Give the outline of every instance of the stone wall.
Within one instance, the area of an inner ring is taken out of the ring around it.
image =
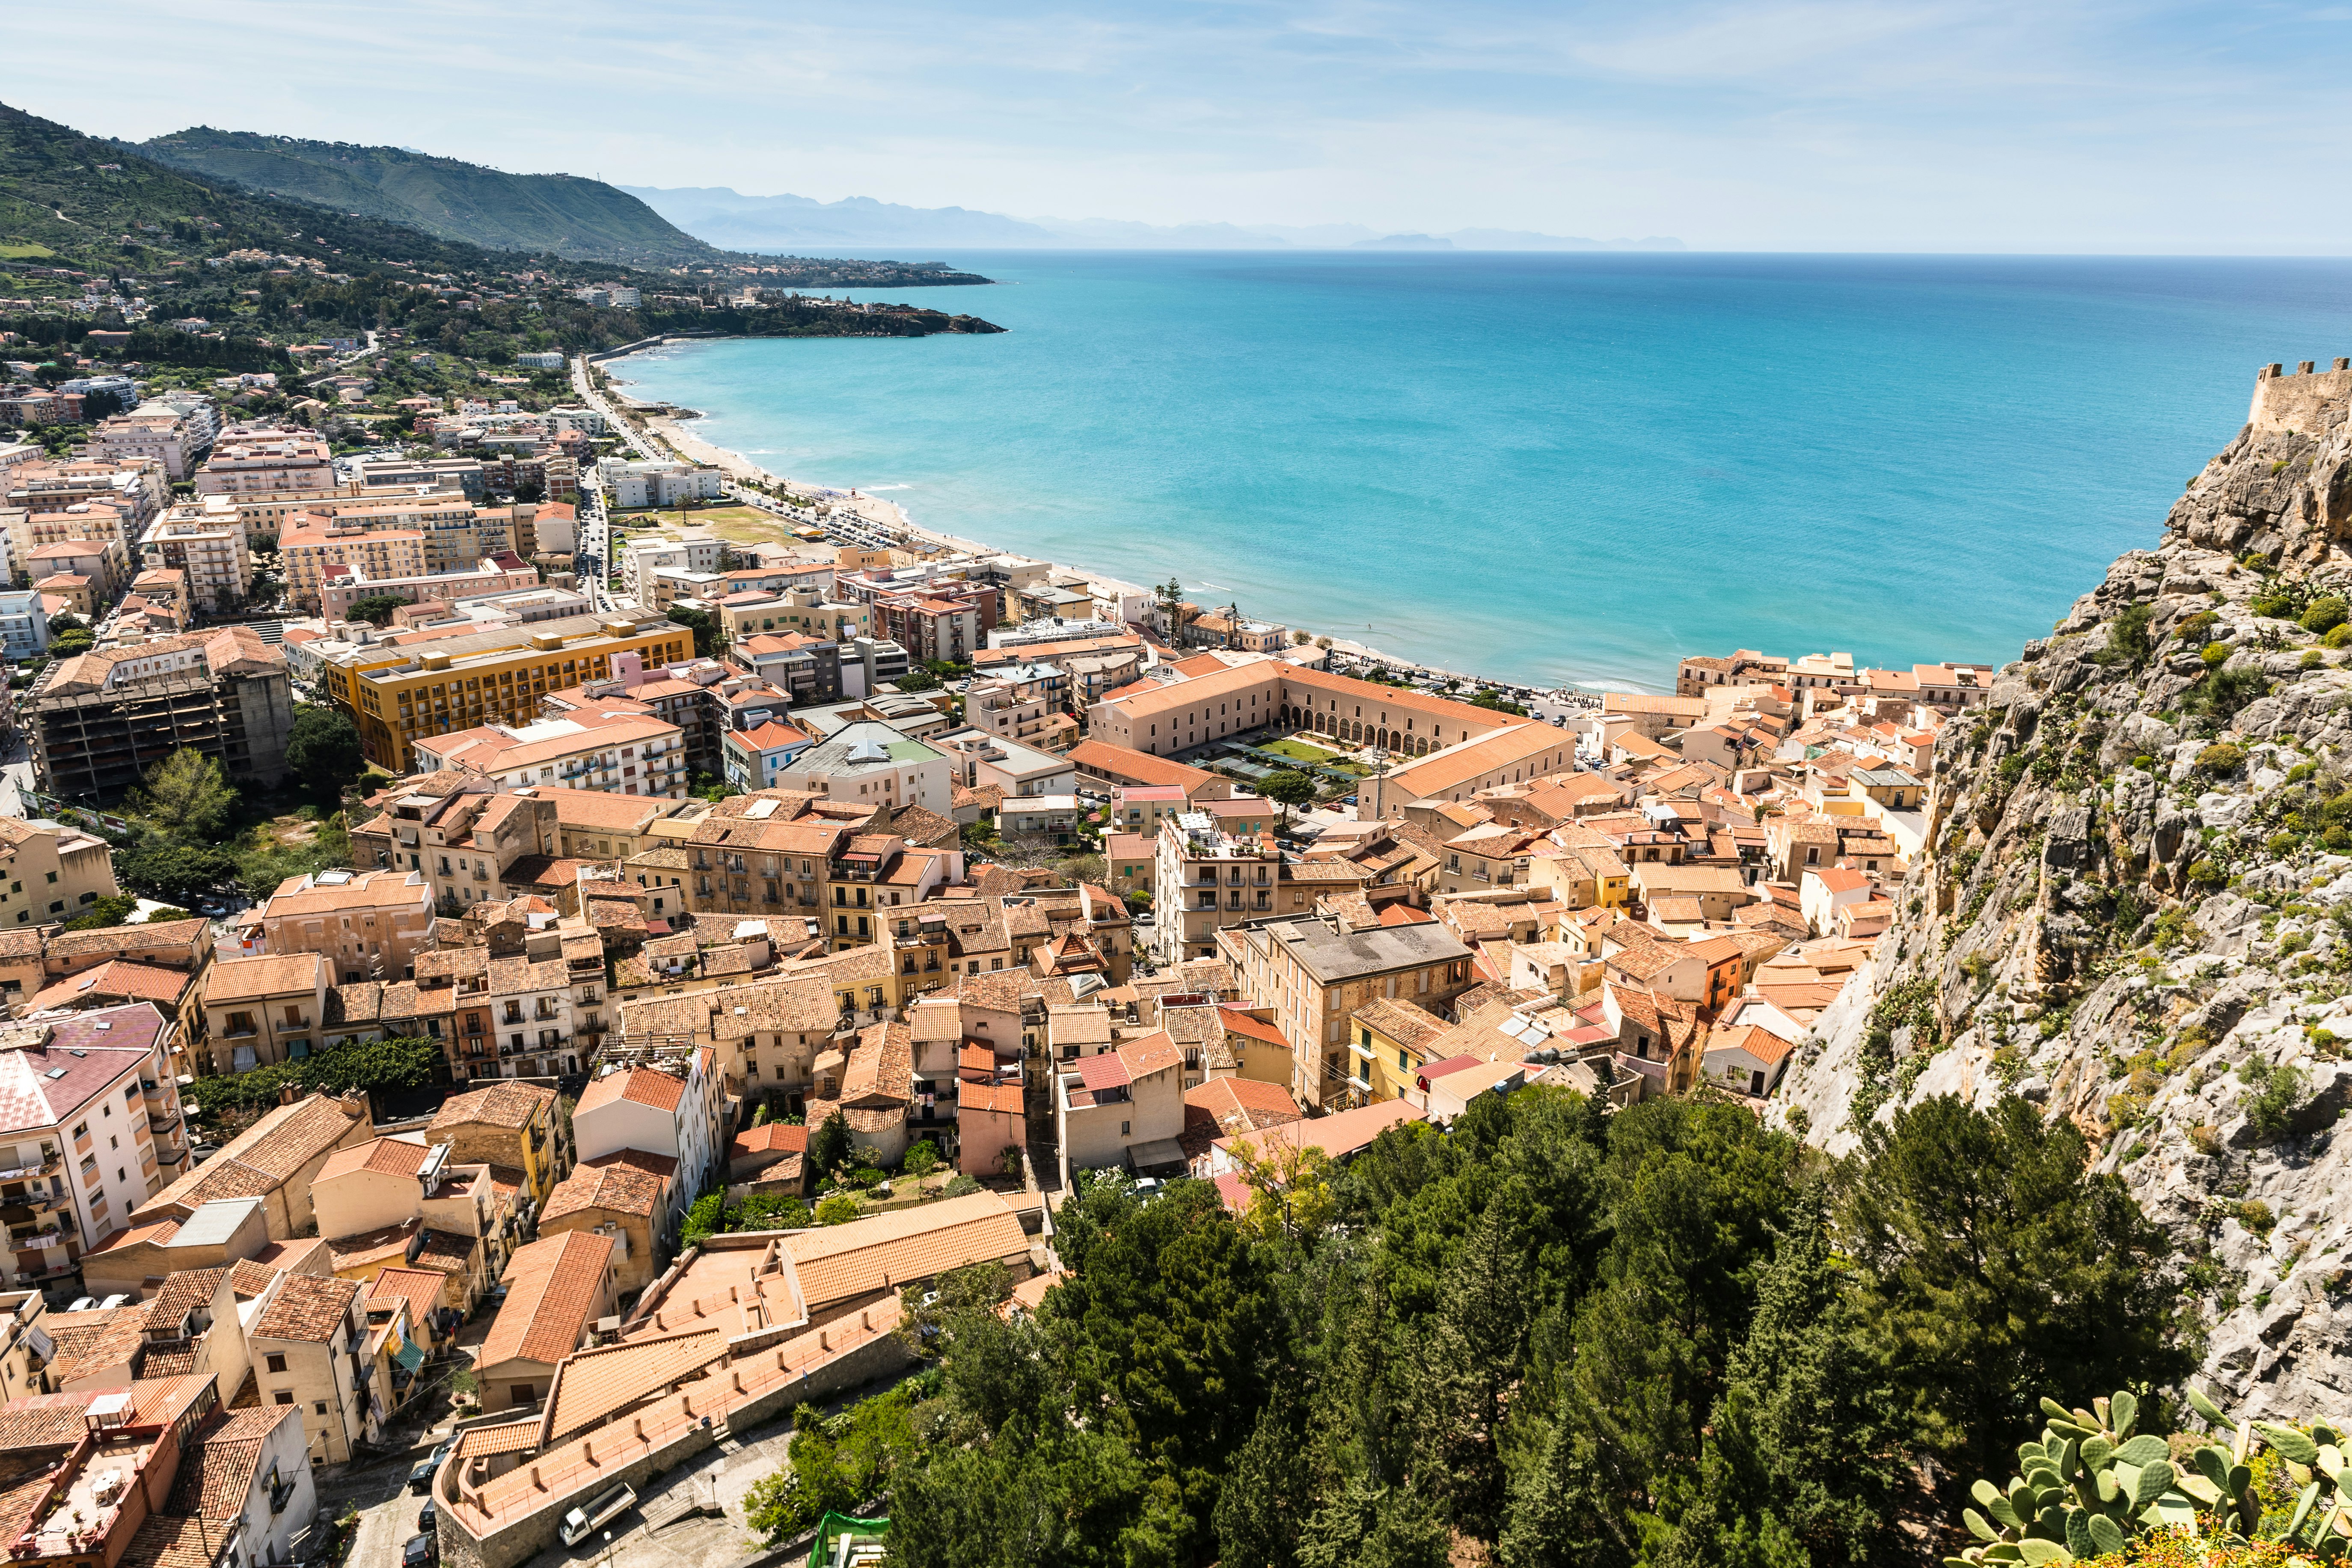
[[[559,1542],[557,1534],[565,1510],[624,1480],[643,1494],[653,1480],[715,1447],[723,1430],[749,1430],[785,1416],[803,1401],[823,1404],[864,1384],[897,1376],[913,1363],[911,1352],[895,1333],[880,1332],[804,1371],[802,1375],[729,1407],[724,1415],[697,1426],[626,1463],[572,1474],[547,1493],[545,1502],[477,1540],[457,1521],[456,1463],[446,1464],[436,1479],[441,1562],[445,1568],[514,1568]],[[685,1387],[700,1408],[699,1392],[708,1388],[715,1403],[725,1399],[730,1370],[724,1363]],[[741,1347],[747,1355],[765,1347],[755,1341]]]
[[[2352,362],[2337,357],[2329,370],[2318,370],[2315,362],[2302,362],[2292,374],[2278,363],[2266,366],[2259,373],[2248,420],[2259,433],[2287,432],[2314,435],[2322,429],[2321,412],[2330,405],[2341,405],[2352,392]]]

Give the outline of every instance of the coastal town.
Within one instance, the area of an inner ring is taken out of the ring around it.
[[[1057,1277],[1055,1212],[1084,1182],[1203,1180],[1237,1213],[1265,1199],[1302,1151],[1341,1163],[1392,1129],[1549,1084],[1612,1107],[1686,1095],[1763,1108],[1817,1020],[1867,963],[1925,836],[1935,740],[1984,700],[1990,669],[1738,650],[1681,660],[1668,692],[1544,693],[1415,667],[1243,610],[917,531],[892,507],[728,462],[560,353],[520,384],[370,403],[383,350],[341,342],[298,388],[247,374],[161,388],[100,363],[0,410],[39,438],[0,447],[14,793],[0,935],[0,1066],[13,1079],[0,1411],[36,1561],[310,1562],[520,1563],[667,1472],[687,1472],[645,1520],[684,1539],[772,1462],[735,1436],[916,1364],[908,1303],[956,1269],[1000,1265],[1029,1310]],[[282,877],[181,875],[139,825],[188,768],[259,798],[314,784],[325,755],[337,849]],[[337,444],[316,427],[338,405],[393,415],[400,440]]]

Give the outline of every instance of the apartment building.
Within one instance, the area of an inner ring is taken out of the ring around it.
[[[331,870],[289,878],[263,904],[257,915],[268,953],[278,957],[310,952],[326,959],[332,981],[397,980],[410,977],[415,956],[434,942],[434,899],[428,879],[420,869]]]
[[[346,563],[342,572],[322,575],[320,589],[320,614],[330,623],[348,620],[351,607],[362,599],[386,596],[404,598],[415,605],[457,605],[460,600],[532,589],[542,582],[539,570],[516,554],[504,553],[488,558],[476,568],[380,577],[367,562]]]
[[[667,1255],[664,1222],[677,1208],[671,1198],[677,1163],[669,1157],[628,1148],[583,1162],[552,1193],[539,1221],[542,1237],[575,1231],[600,1232],[614,1238],[617,1290],[624,1296],[634,1296],[653,1283]]]
[[[450,1145],[452,1160],[464,1163],[478,1163],[521,1174],[520,1189],[535,1206],[542,1207],[555,1186],[571,1169],[573,1155],[557,1114],[558,1098],[554,1091],[536,1084],[499,1079],[447,1098],[425,1131],[427,1142]]]
[[[216,438],[210,456],[197,470],[194,481],[198,495],[259,495],[296,493],[333,494],[345,489],[334,473],[331,444],[311,432],[234,426]]]
[[[49,640],[47,626],[49,616],[43,605],[43,594],[30,589],[23,591],[0,591],[0,656],[11,661],[28,660],[47,653]]]
[[[714,500],[723,496],[724,473],[717,468],[677,462],[633,460],[607,457],[599,464],[598,478],[610,494],[614,509],[621,510],[675,505],[688,500]]]
[[[410,647],[373,643],[351,646],[323,657],[322,681],[328,699],[352,717],[368,758],[397,775],[415,770],[415,741],[446,735],[493,721],[513,726],[532,722],[547,693],[613,678],[621,656],[635,655],[640,666],[687,661],[693,656],[691,632],[665,620],[582,616],[444,638]]]
[[[475,458],[441,457],[423,459],[399,458],[362,459],[355,468],[361,484],[370,489],[418,491],[458,491],[479,502],[487,490],[481,463]]]
[[[1472,952],[1444,927],[1435,922],[1355,929],[1338,918],[1312,912],[1223,929],[1217,936],[1219,954],[1233,968],[1248,1007],[1266,1010],[1293,1052],[1292,1094],[1304,1106],[1340,1105],[1369,1097],[1371,1087],[1354,1068],[1348,1048],[1349,1016],[1376,999],[1407,1000],[1434,1012],[1472,984]]]
[[[229,778],[273,788],[286,774],[285,750],[293,721],[291,690],[284,657],[249,626],[240,625],[89,652],[58,660],[44,668],[19,708],[31,732],[37,777],[44,793],[112,801],[141,781],[147,769],[173,751],[190,748],[217,758]]]
[[[664,573],[681,573],[715,577],[727,549],[723,541],[708,534],[689,534],[680,537],[655,535],[633,539],[623,551],[614,571],[615,582],[646,608],[667,610],[667,604],[678,596],[676,584],[668,584],[667,597],[661,579]]]
[[[30,516],[60,512],[79,502],[100,501],[122,507],[131,528],[141,529],[164,510],[171,497],[170,483],[160,462],[134,458],[99,460],[85,458],[70,461],[34,460],[12,464],[0,472],[0,521],[6,523],[16,554],[20,557],[36,543],[29,531]]]
[[[492,956],[488,948],[443,948],[419,955],[416,964],[417,1018],[425,1036],[441,1042],[454,1079],[463,1082],[495,1078],[544,1078],[583,1071],[574,1005],[579,976],[560,950],[549,956]],[[603,978],[601,964],[584,988],[593,997]]]
[[[391,1407],[390,1391],[377,1379],[388,1376],[366,1354],[370,1335],[364,1305],[365,1287],[356,1280],[287,1273],[248,1329],[246,1336],[262,1405],[291,1406],[300,1415],[310,1460],[320,1465],[348,1463],[359,1444],[374,1442],[381,1434],[380,1414]]]
[[[41,1288],[70,1278],[84,1253],[130,1224],[132,1212],[187,1168],[188,1146],[171,1058],[175,1025],[163,1010],[146,1002],[75,1015],[0,1026],[0,1155],[12,1169],[0,1184],[0,1214],[9,1238],[0,1256],[0,1289]]]
[[[247,528],[235,505],[226,498],[214,497],[173,508],[151,524],[140,542],[140,557],[147,570],[177,570],[184,573],[184,590],[190,608],[215,615],[232,614],[244,605],[254,572]]]
[[[25,568],[37,588],[78,601],[78,606],[85,615],[94,613],[95,605],[110,603],[129,578],[127,551],[112,539],[69,538],[37,546],[25,559]]]
[[[417,767],[458,772],[509,786],[551,783],[576,789],[684,800],[690,776],[680,727],[647,712],[580,706],[565,715],[513,727],[494,723],[441,737],[415,739],[414,748]]]
[[[293,1059],[326,1044],[321,1033],[326,1026],[328,994],[337,973],[324,953],[311,951],[216,960],[206,971],[202,994],[207,1038],[190,1049],[210,1073],[241,1073]]]
[[[331,524],[320,526],[314,512],[279,539],[281,568],[288,600],[305,614],[317,614],[323,605],[323,589],[331,575],[339,579],[364,575],[375,578],[416,577],[428,572],[424,532],[411,529],[372,530],[357,525]]]
[[[480,506],[459,491],[412,489],[373,493],[319,503],[310,513],[335,530],[357,528],[372,531],[415,531],[423,537],[425,572],[439,573],[478,568],[483,562],[515,550],[518,515],[531,512],[531,503]]]
[[[624,1050],[608,1047],[599,1060],[596,1074],[573,1108],[572,1123],[578,1158],[583,1163],[629,1149],[676,1160],[677,1174],[669,1190],[670,1210],[664,1229],[673,1235],[686,1205],[716,1175],[726,1147],[722,1132],[723,1090],[711,1047],[650,1047]]]
[[[280,1242],[315,1235],[316,1221],[310,1195],[310,1182],[336,1149],[373,1137],[367,1096],[355,1090],[339,1098],[318,1093],[274,1108],[196,1168],[187,1171],[131,1213],[127,1223],[134,1229],[170,1226],[157,1239],[192,1239],[205,1234],[197,1218],[221,1198],[258,1204],[268,1237]]]
[[[952,811],[952,775],[946,754],[881,721],[863,721],[845,726],[777,772],[773,786],[824,795],[844,803],[919,807],[945,817]]]
[[[39,926],[68,919],[99,900],[120,894],[108,844],[82,829],[48,820],[0,816],[0,926]]]
[[[147,404],[131,412],[112,416],[100,422],[90,432],[87,448],[91,457],[102,459],[145,458],[162,463],[167,479],[176,483],[190,478],[194,458],[205,445],[184,414],[167,405]]]

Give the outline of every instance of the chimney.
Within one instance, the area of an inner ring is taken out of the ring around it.
[[[281,1085],[278,1103],[282,1106],[294,1104],[297,1097],[294,1085],[290,1082]]]
[[[1079,885],[1081,918],[1089,927],[1094,921],[1093,905],[1090,887],[1081,879]]]

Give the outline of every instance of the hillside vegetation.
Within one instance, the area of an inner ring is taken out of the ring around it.
[[[0,254],[20,260],[57,260],[97,271],[149,270],[184,257],[247,247],[445,266],[466,266],[484,259],[480,251],[401,224],[328,211],[192,177],[67,127],[0,103]]]
[[[1937,1095],[2024,1097],[2090,1139],[2097,1171],[2115,1174],[2175,1244],[2166,1282],[2191,1311],[2209,1384],[2257,1416],[2304,1420],[2352,1382],[2352,576],[2342,544],[2352,527],[2352,436],[2342,387],[2293,429],[2250,425],[2187,486],[2156,549],[2126,552],[2054,628],[1997,674],[1984,705],[1945,729],[1937,750],[1927,853],[1913,868],[1869,980],[1848,988],[1791,1072],[1774,1113],[1835,1154],[1860,1146],[1874,1121]]]
[[[194,127],[127,148],[157,163],[193,174],[348,213],[407,224],[436,237],[497,249],[551,252],[562,257],[644,265],[711,260],[721,252],[674,226],[637,198],[600,181],[566,174],[515,174],[464,162],[389,147],[321,142]]]

